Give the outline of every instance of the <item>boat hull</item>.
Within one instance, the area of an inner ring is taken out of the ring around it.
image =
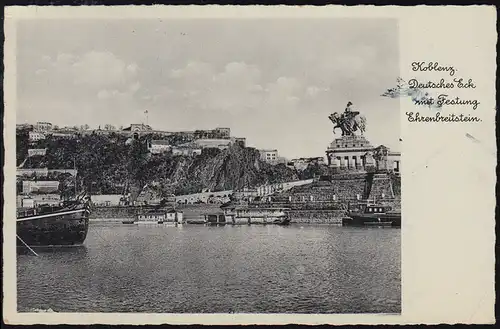
[[[401,227],[401,214],[393,213],[395,214],[386,213],[384,214],[349,214],[348,217],[343,219],[343,225],[348,226],[382,226]]]
[[[68,209],[61,209],[57,211],[43,214],[21,217],[17,219],[17,236],[29,246],[46,246],[69,245],[80,245],[85,241],[88,231],[90,211],[87,206],[82,204]],[[24,246],[24,244],[17,238],[17,246]]]

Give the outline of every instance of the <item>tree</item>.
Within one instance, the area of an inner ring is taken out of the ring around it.
[[[116,129],[113,125],[109,124],[106,124],[104,128],[104,129],[109,131],[113,130],[117,130]]]

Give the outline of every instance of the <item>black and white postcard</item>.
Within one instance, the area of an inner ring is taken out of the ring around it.
[[[7,7],[5,12],[4,221],[4,321],[13,324],[339,324],[494,323],[495,129],[496,13],[494,7],[380,7],[352,6],[300,7],[206,6],[40,7]]]

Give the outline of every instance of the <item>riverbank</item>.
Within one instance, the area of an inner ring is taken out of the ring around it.
[[[342,219],[346,216],[347,212],[344,210],[292,210],[287,213],[291,223],[312,224],[342,224]]]
[[[287,212],[290,219],[291,223],[308,224],[342,224],[342,220],[348,213],[344,210],[312,209],[292,209]],[[125,219],[134,219],[135,207],[95,207],[92,212],[90,218],[90,222],[120,222]],[[183,212],[183,216],[187,224],[204,224],[204,214],[209,213],[220,212],[220,205],[214,204],[189,204],[187,205],[177,205],[176,209]]]
[[[90,217],[90,222],[120,222],[125,219],[133,219],[135,215],[135,212],[138,207],[114,206],[108,207],[103,206],[99,207],[93,207]],[[220,211],[220,205],[212,204],[194,204],[192,205],[176,205],[176,209],[183,212],[184,219],[189,223],[203,223],[204,219],[203,214],[213,212]]]

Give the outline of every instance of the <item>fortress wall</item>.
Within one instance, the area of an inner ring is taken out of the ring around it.
[[[392,177],[392,183],[394,195],[397,198],[401,198],[401,177],[397,177],[396,176]]]
[[[339,200],[348,200],[357,199],[358,194],[362,199],[365,193],[365,189],[366,179],[362,178],[363,179],[347,179],[335,180],[333,181],[334,191],[335,194]]]
[[[372,185],[369,197],[370,199],[393,198],[395,197],[392,187],[392,183],[391,179],[388,175],[384,174],[376,174],[373,179]]]

